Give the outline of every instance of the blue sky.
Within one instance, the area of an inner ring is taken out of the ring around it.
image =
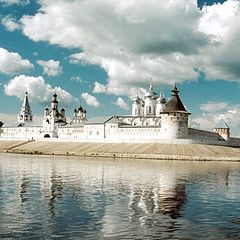
[[[20,110],[23,93],[28,90],[33,113],[36,119],[40,119],[44,107],[50,103],[51,96],[56,90],[60,99],[60,106],[66,107],[67,116],[72,117],[74,108],[81,104],[87,109],[88,117],[103,115],[131,114],[131,97],[148,86],[151,78],[156,92],[163,91],[166,98],[170,98],[170,90],[175,82],[178,84],[183,102],[191,113],[191,126],[206,129],[211,129],[215,126],[219,126],[223,118],[230,126],[234,135],[240,135],[240,89],[239,85],[240,75],[239,61],[240,47],[240,4],[239,0],[216,1],[177,0],[173,1],[145,0],[120,1],[110,0],[87,0],[59,1],[41,0],[37,1],[23,0],[0,0],[0,92],[1,96],[0,107],[0,120],[5,122],[16,121],[16,116]]]

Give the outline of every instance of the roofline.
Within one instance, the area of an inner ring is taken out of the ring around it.
[[[166,111],[160,112],[160,114],[171,113],[184,113],[190,115],[192,114],[186,111],[172,110],[174,111]]]

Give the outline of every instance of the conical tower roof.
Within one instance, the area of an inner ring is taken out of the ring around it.
[[[19,123],[23,123],[32,122],[33,120],[32,110],[31,109],[28,98],[28,94],[26,91],[24,98],[21,110],[19,115],[18,116],[18,121]]]
[[[21,110],[21,114],[24,115],[30,115],[28,116],[32,115],[32,113],[28,98],[28,94],[26,91],[23,103]]]
[[[180,98],[178,92],[179,94],[179,90],[177,88],[176,83],[172,91],[172,95],[170,100],[168,102],[166,108],[164,112],[187,112],[187,111],[184,106]]]

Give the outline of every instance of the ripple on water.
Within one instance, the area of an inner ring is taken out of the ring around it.
[[[0,238],[39,239],[53,239],[58,238],[79,239],[240,239],[240,213],[239,200],[240,194],[238,188],[240,177],[240,164],[179,162],[171,161],[115,161],[96,159],[75,159],[13,155],[1,154],[0,159]]]

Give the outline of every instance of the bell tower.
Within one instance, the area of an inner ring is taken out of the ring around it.
[[[29,123],[33,121],[33,117],[31,109],[28,98],[28,92],[26,92],[24,98],[21,110],[19,115],[18,116],[18,123],[25,124],[25,123]]]

